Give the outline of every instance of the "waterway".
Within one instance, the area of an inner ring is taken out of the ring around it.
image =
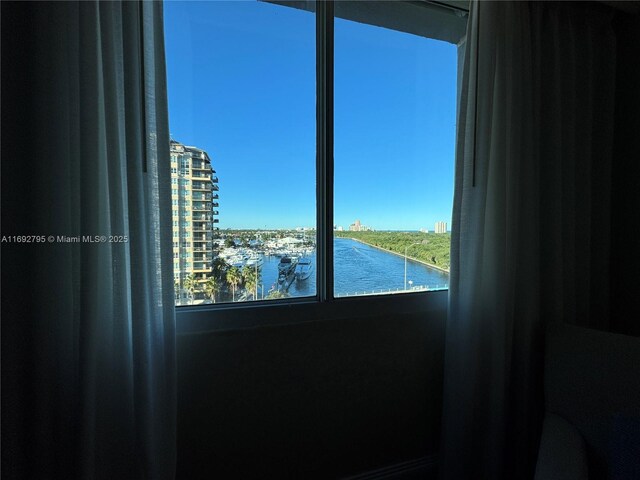
[[[404,290],[404,281],[405,261],[404,257],[346,238],[334,238],[334,267],[335,273],[334,286],[336,296],[356,295]],[[407,289],[426,286],[430,289],[448,288],[449,278],[448,273],[429,267],[421,263],[407,259]],[[257,297],[267,296],[269,290],[277,285],[279,257],[265,257],[262,269],[262,282],[264,290],[260,286]],[[288,290],[292,297],[316,295],[316,263],[313,257],[314,270],[310,278],[303,282],[293,282]]]

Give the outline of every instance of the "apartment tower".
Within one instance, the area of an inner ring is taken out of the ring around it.
[[[172,207],[174,280],[181,285],[177,292],[184,296],[184,281],[191,273],[198,282],[204,282],[212,273],[214,231],[217,230],[218,217],[218,180],[212,167],[210,158],[206,151],[171,140],[170,146],[172,195]]]
[[[442,221],[439,221],[435,223],[435,233],[447,233],[447,223]]]

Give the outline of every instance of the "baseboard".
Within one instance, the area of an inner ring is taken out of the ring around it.
[[[387,466],[352,476],[346,477],[342,480],[395,480],[430,479],[435,479],[437,474],[438,455],[435,454]]]

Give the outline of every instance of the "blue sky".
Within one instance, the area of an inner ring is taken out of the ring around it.
[[[169,98],[170,131],[175,140],[207,150],[220,181],[220,228],[285,228],[315,225],[315,16],[311,13],[267,3],[247,1],[165,1],[165,33]],[[435,221],[444,220],[450,225],[453,185],[455,120],[456,46],[378,27],[335,19],[335,224],[346,227],[356,219],[378,230],[433,230]]]

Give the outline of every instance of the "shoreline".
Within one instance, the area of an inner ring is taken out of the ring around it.
[[[395,252],[385,248],[370,244],[361,240],[351,237],[340,237],[343,238],[347,238],[358,242],[371,247],[399,256],[403,258],[405,257],[405,255],[397,252]],[[443,273],[450,274],[449,270],[443,268],[429,263],[409,256],[406,257],[406,258],[431,268],[439,271]]]

